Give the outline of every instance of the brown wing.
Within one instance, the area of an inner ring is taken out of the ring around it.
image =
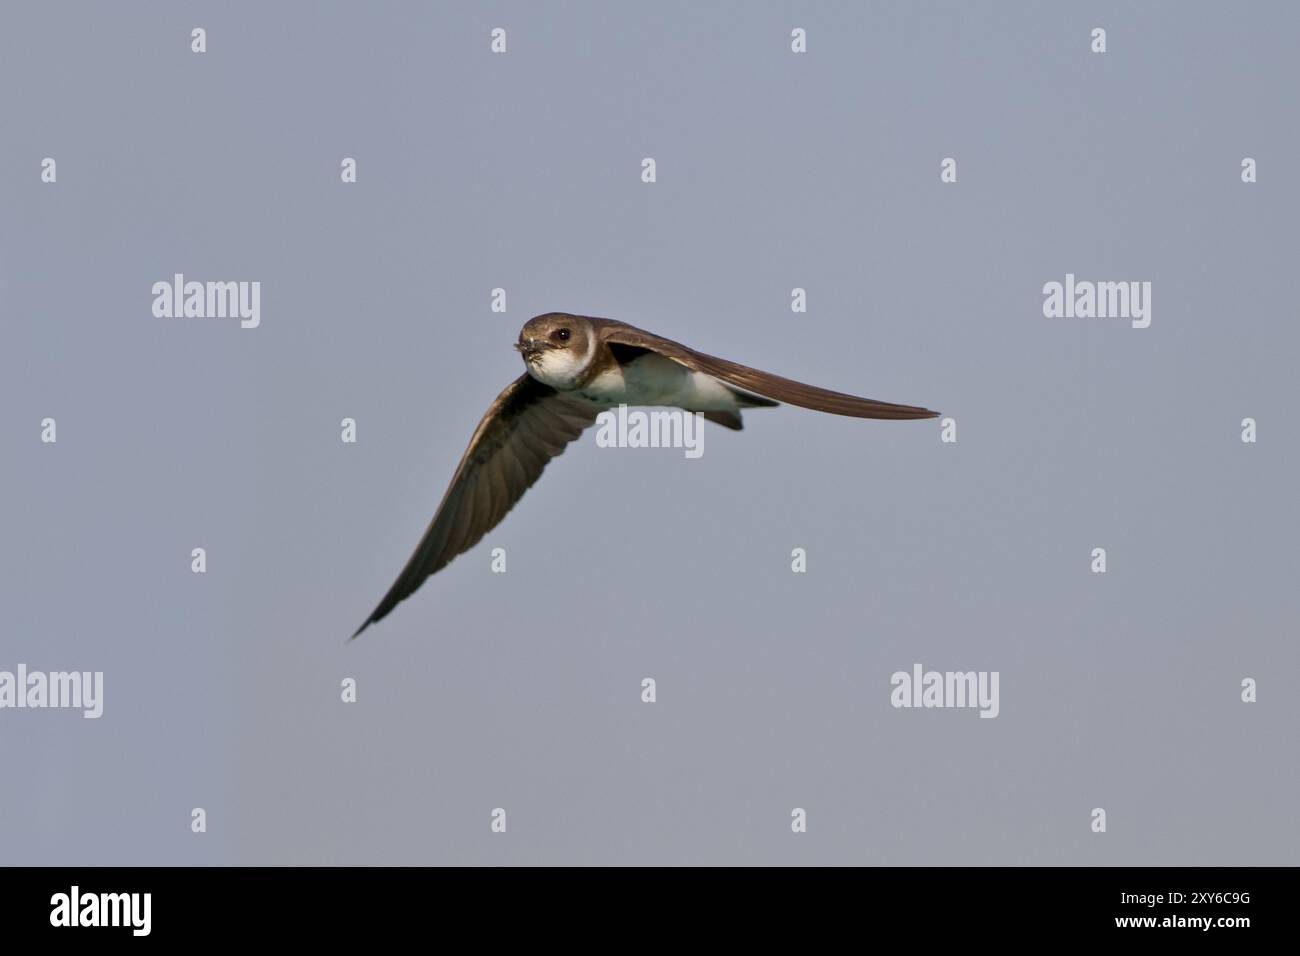
[[[496,526],[541,474],[550,459],[558,455],[594,421],[599,409],[563,396],[525,373],[498,396],[479,424],[436,513],[417,548],[386,595],[353,637],[388,614],[397,604],[416,590],[424,580],[477,543],[484,534]]]
[[[917,419],[937,417],[939,413],[925,408],[877,401],[837,392],[802,383],[698,352],[681,344],[614,320],[596,320],[602,341],[649,349],[694,370],[710,375],[731,385],[769,398],[814,410],[852,417],[876,419]]]

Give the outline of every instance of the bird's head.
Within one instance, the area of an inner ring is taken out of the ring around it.
[[[538,380],[559,390],[573,389],[588,367],[595,352],[596,339],[595,328],[587,318],[563,313],[548,313],[531,318],[523,327],[515,347],[520,351],[531,375]]]

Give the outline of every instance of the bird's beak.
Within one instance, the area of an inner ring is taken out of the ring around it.
[[[551,346],[546,341],[533,338],[522,339],[513,346],[526,358],[533,356],[539,353],[544,349]]]

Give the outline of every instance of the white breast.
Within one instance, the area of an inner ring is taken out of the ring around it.
[[[608,405],[676,406],[690,410],[733,410],[740,407],[733,393],[711,376],[692,371],[674,361],[654,353],[636,358],[624,366],[605,370],[582,388],[580,394],[592,401]]]

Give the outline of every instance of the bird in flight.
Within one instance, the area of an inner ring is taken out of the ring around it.
[[[696,351],[684,345],[615,320],[549,312],[526,321],[515,347],[522,355],[527,370],[496,398],[478,425],[426,532],[391,588],[353,637],[386,616],[429,577],[474,545],[500,522],[547,466],[606,409],[621,405],[670,406],[701,413],[706,420],[739,432],[742,427],[741,409],[775,406],[783,402],[833,414],[870,419],[920,419],[937,417],[939,413],[920,407],[876,401],[811,386]]]

